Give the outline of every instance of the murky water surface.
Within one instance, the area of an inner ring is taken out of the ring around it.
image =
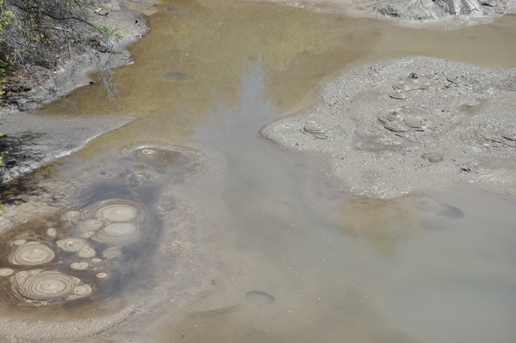
[[[341,68],[365,62],[414,54],[446,58],[485,66],[516,67],[516,16],[506,16],[491,24],[454,31],[400,29],[381,22],[320,15],[297,9],[271,5],[218,3],[208,7],[189,1],[162,1],[158,13],[149,18],[150,33],[130,49],[135,63],[116,70],[114,80],[120,90],[115,104],[107,99],[101,86],[87,86],[44,108],[43,115],[131,114],[139,118],[123,128],[100,137],[78,153],[56,163],[51,174],[58,179],[75,178],[107,160],[122,165],[118,151],[125,146],[143,141],[158,141],[196,148],[208,157],[201,187],[190,187],[186,195],[203,213],[196,221],[203,230],[203,240],[216,266],[209,274],[190,267],[196,273],[201,294],[184,288],[181,306],[174,306],[175,297],[169,293],[155,312],[107,332],[96,341],[178,342],[509,342],[516,336],[516,329],[512,322],[516,315],[516,200],[464,186],[416,194],[389,201],[352,198],[318,173],[315,158],[282,150],[258,136],[259,128],[283,114],[304,99],[306,105],[316,84]],[[147,191],[134,191],[129,177],[112,189],[96,180],[76,204],[80,208],[113,196],[141,201],[151,212],[157,208],[163,187],[173,180],[166,166],[175,162],[164,157],[156,160],[142,153],[130,165],[136,178],[139,167],[153,172],[159,183],[147,183]],[[62,314],[82,308],[88,316],[99,304],[85,302],[79,307],[66,307]],[[130,302],[145,294],[145,286],[134,294],[122,291],[116,295]],[[7,248],[23,231],[23,227],[2,239]],[[3,295],[2,314],[17,304]],[[25,319],[37,320],[46,313],[42,306]],[[32,232],[32,238],[49,234]],[[151,260],[163,267],[167,261]],[[8,290],[5,277],[0,285]]]

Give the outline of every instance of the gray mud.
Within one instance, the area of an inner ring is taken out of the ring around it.
[[[368,65],[344,72],[322,88],[317,104],[272,122],[261,129],[261,135],[283,147],[297,151],[310,152],[323,156],[327,172],[341,183],[342,187],[356,195],[383,198],[393,198],[409,193],[455,182],[473,183],[486,188],[512,195],[516,194],[516,176],[513,171],[516,166],[516,127],[513,106],[516,100],[516,69],[482,68],[444,60],[421,57],[409,57]]]
[[[213,266],[200,244],[200,232],[196,222],[198,210],[183,194],[182,187],[198,173],[204,158],[197,150],[156,143],[143,143],[127,147],[106,157],[100,165],[84,170],[69,171],[69,177],[58,177],[50,170],[40,172],[39,182],[22,182],[37,179],[34,175],[27,175],[6,186],[2,191],[2,198],[8,201],[2,217],[0,243],[4,252],[0,261],[2,273],[0,277],[1,298],[0,311],[0,336],[2,341],[74,341],[101,333],[137,319],[140,314],[155,315],[165,302],[167,311],[179,306],[198,289],[201,277]]]
[[[315,1],[279,1],[289,6],[307,8],[318,12],[343,13],[350,16],[371,18],[383,20],[399,25],[412,27],[435,26],[446,28],[456,28],[488,22],[504,14],[516,14],[516,2],[512,0],[416,0],[405,0],[401,1],[393,0],[368,1],[360,0],[317,0]]]
[[[41,116],[36,114],[21,112],[0,119],[0,131],[5,134],[0,140],[0,151],[8,151],[3,157],[4,166],[0,171],[0,183],[7,181],[19,175],[30,171],[40,166],[72,153],[82,148],[90,141],[104,133],[118,128],[133,120],[132,116],[98,116],[61,118]]]

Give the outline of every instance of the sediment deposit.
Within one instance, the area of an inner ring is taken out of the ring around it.
[[[399,59],[366,65],[341,74],[322,88],[318,101],[312,106],[279,119],[261,129],[261,135],[285,148],[322,155],[326,163],[325,170],[353,194],[371,197],[390,198],[452,182],[472,183],[509,194],[516,195],[516,126],[514,105],[516,101],[516,69],[482,68],[450,61],[421,57],[407,57]]]

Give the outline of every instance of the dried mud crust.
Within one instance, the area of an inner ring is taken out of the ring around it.
[[[327,1],[318,0],[314,1],[278,1],[288,6],[307,8],[319,12],[332,12],[343,13],[355,17],[364,17],[385,20],[402,26],[439,26],[449,28],[456,28],[486,22],[504,14],[516,13],[516,1],[512,0],[398,0],[333,0]]]
[[[205,156],[193,149],[157,143],[141,143],[123,149],[100,165],[84,171],[72,179],[51,179],[39,183],[33,193],[23,193],[24,200],[17,205],[6,205],[2,221],[0,244],[7,247],[7,255],[0,259],[3,268],[0,277],[2,292],[0,308],[0,341],[67,342],[97,335],[125,323],[129,324],[141,315],[155,313],[166,304],[167,311],[179,306],[195,292],[213,267],[213,262],[203,248],[198,223],[199,211],[184,193],[184,188],[200,176]],[[128,225],[138,225],[138,236],[127,235],[127,230],[108,232],[112,225]],[[51,293],[51,289],[58,288],[65,283],[60,295]],[[104,229],[104,237],[99,236]],[[83,289],[87,290],[75,297]],[[127,237],[131,239],[118,242]],[[37,264],[32,265],[36,257]]]
[[[391,198],[453,182],[471,183],[512,195],[516,194],[516,112],[516,69],[482,68],[450,61],[421,57],[407,57],[363,66],[341,74],[322,88],[317,104],[296,113],[283,117],[263,127],[260,132],[262,136],[285,148],[321,155],[327,163],[325,170],[353,194],[381,198]]]

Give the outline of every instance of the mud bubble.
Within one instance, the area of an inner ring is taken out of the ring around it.
[[[86,244],[86,240],[85,240],[81,238],[74,237],[70,237],[68,238],[62,239],[57,241],[56,244],[59,248],[66,252],[77,252],[81,250]]]

